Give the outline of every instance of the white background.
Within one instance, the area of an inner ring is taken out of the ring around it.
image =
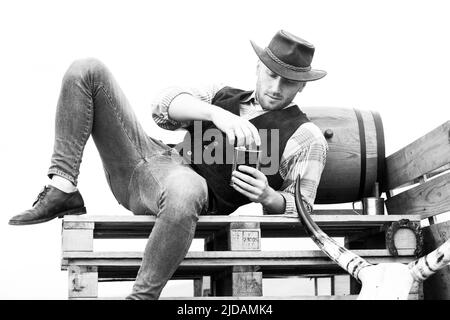
[[[65,299],[67,295],[67,273],[60,271],[60,220],[33,226],[14,227],[7,224],[10,217],[30,207],[38,192],[47,181],[46,175],[53,146],[55,107],[63,74],[73,60],[85,57],[98,57],[111,69],[149,134],[167,142],[175,141],[177,136],[158,129],[152,120],[149,106],[152,99],[160,90],[170,85],[199,85],[218,81],[246,89],[254,88],[256,57],[249,43],[250,38],[264,48],[278,29],[285,29],[306,39],[317,47],[313,67],[329,71],[323,80],[308,84],[297,100],[300,105],[353,107],[380,111],[384,124],[387,156],[450,119],[448,88],[450,71],[449,6],[447,1],[298,1],[234,1],[132,1],[22,1],[1,1],[0,8],[0,119],[1,180],[0,189],[0,299]],[[104,178],[100,160],[93,143],[89,140],[82,163],[79,185],[90,214],[132,214],[119,206],[111,194]],[[169,285],[164,295],[190,295],[190,287],[182,283]],[[128,294],[129,285],[119,295]]]

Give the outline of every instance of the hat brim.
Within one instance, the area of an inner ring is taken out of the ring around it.
[[[267,52],[257,45],[252,41],[250,41],[253,48],[255,52],[263,63],[267,67],[273,72],[284,78],[291,80],[305,82],[318,80],[324,77],[328,73],[322,70],[312,69],[308,71],[296,71],[285,67],[281,65],[272,59],[267,53]]]

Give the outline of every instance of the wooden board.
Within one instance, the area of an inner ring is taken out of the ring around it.
[[[68,282],[69,298],[84,297],[91,297],[95,298],[98,294],[98,274],[96,266],[70,266],[68,274]]]
[[[424,295],[424,299],[429,300],[450,300],[450,266],[447,266],[425,281],[423,287]],[[427,253],[432,251],[438,247],[450,238],[450,221],[446,221],[446,222],[435,224],[423,229],[424,236],[425,248]]]
[[[437,128],[398,151],[386,158],[386,189],[391,190],[429,172],[439,168],[444,165],[450,163],[450,121],[448,121]]]
[[[233,296],[262,296],[263,292],[262,278],[263,280],[262,272],[233,272],[232,275],[231,282],[232,288],[232,292],[231,290]]]
[[[389,214],[419,214],[423,219],[445,212],[450,211],[450,172],[449,172],[430,180],[386,200],[386,207]]]
[[[290,250],[286,251],[191,251],[187,253],[186,259],[191,260],[200,260],[204,259],[208,260],[223,259],[247,259],[251,260],[258,259],[287,259],[291,258],[295,259],[312,258],[324,258],[328,259],[326,255],[320,250]],[[136,251],[114,251],[108,252],[104,251],[94,252],[63,252],[63,258],[68,259],[101,259],[105,258],[109,259],[136,258],[141,259],[144,252]],[[354,250],[355,254],[365,257],[377,257],[390,256],[388,249],[375,249],[373,250]],[[406,249],[404,250],[399,250],[399,256],[410,256],[414,255],[414,249]]]
[[[226,226],[231,223],[246,223],[259,222],[263,224],[273,223],[274,224],[289,224],[294,223],[301,224],[297,216],[293,215],[238,215],[234,216],[226,215],[206,215],[199,217],[198,225]],[[125,225],[127,224],[134,225],[144,224],[153,225],[155,221],[155,216],[129,215],[96,215],[64,216],[64,222],[82,222],[91,221],[95,223],[95,228],[102,226],[108,226],[112,228],[116,225],[120,224]],[[358,215],[354,214],[324,215],[320,215],[312,214],[311,216],[315,222],[329,225],[337,223],[371,224],[376,224],[386,222],[392,222],[404,218],[404,216],[386,215]],[[413,221],[420,221],[421,217],[418,215],[410,215],[409,219]]]
[[[213,251],[197,252],[199,251],[188,252],[180,267],[194,267],[198,269],[211,267],[238,266],[265,266],[269,267],[292,266],[323,266],[336,265],[321,250],[302,250],[298,251]],[[63,252],[63,270],[67,265],[94,266],[127,267],[140,266],[143,252]],[[374,250],[354,250],[355,253],[365,258],[372,263],[389,262],[400,262],[405,263],[411,261],[414,254],[414,249],[399,249],[399,257],[392,257],[388,251],[384,249],[378,249]]]
[[[215,233],[226,228],[232,223],[260,223],[261,233],[261,237],[308,237],[302,225],[297,216],[270,215],[260,216],[253,215],[243,216],[245,215],[235,216],[213,215],[215,216],[200,216],[196,229],[195,238],[206,238]],[[66,216],[64,219],[63,228],[65,228],[65,223],[73,224],[78,222],[82,223],[88,221],[95,223],[94,238],[99,239],[116,239],[139,238],[147,238],[155,222],[155,216],[111,215],[112,216],[93,215],[86,215],[84,216]],[[370,230],[379,231],[382,226],[386,223],[397,221],[401,219],[408,219],[414,222],[420,222],[421,218],[420,215],[383,215],[375,216],[357,215],[353,214],[347,215],[340,214],[338,215],[312,215],[313,220],[329,235],[335,237],[341,237]]]
[[[62,234],[62,251],[93,251],[93,229],[64,229],[64,232]]]
[[[229,268],[235,266],[258,266],[258,271],[262,272],[265,278],[292,276],[308,276],[327,275],[346,274],[346,272],[332,261],[319,250],[312,251],[262,252],[232,252],[228,251],[214,252],[189,252],[175,273],[172,279],[195,279],[201,276],[209,276],[218,275],[228,272]],[[66,269],[68,265],[75,266],[97,266],[99,281],[133,281],[141,264],[142,258],[142,252],[106,252],[80,253],[70,252],[63,255],[62,270]],[[373,264],[394,262],[403,263],[410,263],[413,259],[414,250],[408,250],[400,249],[398,257],[392,257],[387,250],[353,250]]]
[[[228,245],[228,249],[233,251],[238,250],[261,250],[260,238],[261,240],[261,231],[258,223],[231,223],[229,228]]]

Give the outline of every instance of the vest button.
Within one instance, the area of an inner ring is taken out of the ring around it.
[[[187,155],[190,156],[192,155],[192,152],[191,151],[187,151]]]
[[[219,144],[216,140],[213,144],[215,146],[217,146]]]

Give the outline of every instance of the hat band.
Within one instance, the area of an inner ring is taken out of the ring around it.
[[[311,66],[305,67],[299,67],[288,64],[287,64],[279,59],[280,58],[276,57],[268,47],[266,47],[265,50],[272,59],[279,64],[286,68],[290,69],[294,71],[305,72],[307,72],[311,70]]]

